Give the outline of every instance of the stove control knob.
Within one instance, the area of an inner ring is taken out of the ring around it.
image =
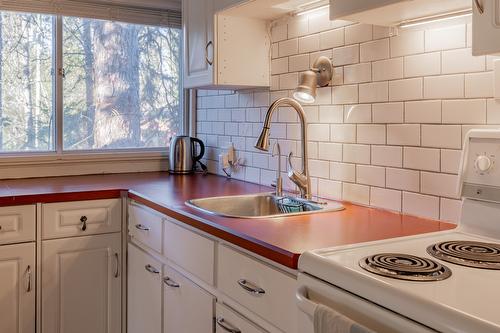
[[[475,166],[478,171],[483,172],[487,172],[491,169],[492,165],[492,162],[488,156],[482,155],[480,156],[478,156],[475,162]]]

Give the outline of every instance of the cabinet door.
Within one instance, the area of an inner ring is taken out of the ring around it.
[[[163,275],[164,299],[164,322],[163,333],[176,333],[180,332],[187,333],[195,333],[212,332],[213,328],[214,306],[214,297],[209,293],[179,273],[169,266],[165,266]]]
[[[215,53],[213,0],[206,0],[202,1],[196,0],[183,0],[183,22],[184,44],[184,87],[187,88],[205,86],[214,84],[214,67],[215,61],[214,57]]]
[[[128,246],[128,273],[127,277],[128,287],[128,306],[127,310],[128,312],[127,321],[128,333],[161,333],[161,300],[162,296],[161,287],[161,263],[157,261],[130,243]]]
[[[220,303],[216,303],[216,328],[215,332],[218,333],[239,332],[240,333],[264,333],[265,331],[257,326],[251,322],[246,318],[238,314],[227,307]]]
[[[120,272],[121,250],[121,233],[43,241],[42,249],[42,333],[121,333],[121,279]]]
[[[35,292],[34,288],[35,266],[35,246],[32,242],[28,244],[24,244],[1,246],[0,249],[0,332],[19,333],[33,333],[35,330]]]
[[[488,0],[484,1],[472,1],[473,3],[472,48],[473,55],[480,55],[500,53],[500,0]]]

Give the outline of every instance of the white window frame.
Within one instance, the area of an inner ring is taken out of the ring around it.
[[[53,101],[53,111],[55,114],[54,139],[55,145],[54,150],[48,151],[0,152],[0,172],[2,167],[19,166],[19,165],[36,167],[41,164],[48,164],[55,165],[63,163],[90,163],[98,161],[104,162],[129,161],[139,161],[148,160],[156,162],[166,160],[169,152],[167,147],[110,149],[82,150],[63,150],[63,77],[62,73],[63,67],[63,18],[66,15],[54,15],[53,46],[53,57],[55,72],[54,76]],[[191,123],[194,114],[189,105],[190,98],[185,97],[190,93],[184,89],[181,94],[180,106],[183,110],[182,129],[182,134],[193,134],[194,129]],[[180,76],[180,89],[182,90],[182,70]],[[90,169],[90,172],[76,172],[75,174],[93,173]],[[24,174],[20,173],[20,177],[31,176],[28,174]],[[18,178],[9,176],[4,177],[0,174],[0,178]],[[44,176],[47,174],[42,174],[38,176]],[[145,168],[141,166],[141,171]],[[129,171],[135,171],[133,168]],[[180,66],[183,66],[182,61]]]

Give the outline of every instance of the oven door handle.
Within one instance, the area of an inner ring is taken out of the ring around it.
[[[296,294],[296,303],[299,309],[310,317],[314,319],[314,313],[318,305],[319,304],[312,301],[308,298],[308,292],[307,287],[302,285],[297,289]]]

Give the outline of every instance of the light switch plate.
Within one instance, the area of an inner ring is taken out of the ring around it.
[[[500,59],[496,59],[494,62],[494,98],[500,100]]]

